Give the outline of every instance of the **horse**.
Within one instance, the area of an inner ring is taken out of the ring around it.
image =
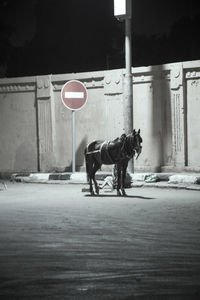
[[[101,168],[102,164],[107,165],[116,165],[117,171],[117,195],[119,196],[121,195],[126,196],[125,188],[125,184],[126,172],[129,160],[133,158],[136,152],[137,154],[136,160],[138,158],[142,150],[142,139],[140,135],[140,129],[137,131],[134,129],[132,133],[127,135],[123,134],[119,137],[112,141],[106,141],[96,140],[92,142],[86,147],[84,152],[85,156],[86,169],[87,177],[89,183],[91,195],[99,194],[99,187],[95,178],[95,173]],[[94,182],[95,192],[93,191],[92,181]]]

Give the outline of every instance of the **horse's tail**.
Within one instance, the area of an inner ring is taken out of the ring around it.
[[[84,152],[85,158],[86,173],[87,177],[87,182],[89,182],[89,164],[87,152],[88,152],[88,147],[86,147]]]

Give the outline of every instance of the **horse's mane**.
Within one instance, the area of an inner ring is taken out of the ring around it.
[[[115,142],[119,141],[124,142],[126,138],[127,137],[125,133],[124,132],[121,136],[114,139],[113,142]]]
[[[114,142],[114,143],[118,141],[119,139],[119,137],[115,138],[112,142]]]

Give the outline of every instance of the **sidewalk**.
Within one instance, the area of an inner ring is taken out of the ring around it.
[[[195,190],[200,190],[200,174],[191,174],[181,173],[177,174],[173,173],[133,173],[135,174],[130,174],[132,179],[131,187],[147,187],[170,188],[177,188]],[[20,173],[12,174],[11,181],[16,182],[34,183],[63,184],[87,184],[87,180],[86,173],[82,172],[71,173],[34,173],[26,174]],[[96,180],[102,182],[107,176],[111,176],[111,172],[102,172],[100,171],[96,173]]]

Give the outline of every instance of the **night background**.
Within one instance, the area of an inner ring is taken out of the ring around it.
[[[11,77],[79,72],[124,68],[124,22],[119,22],[114,16],[114,0],[18,0],[0,0],[0,77]],[[133,0],[132,11],[132,34],[133,66],[139,66],[154,65],[166,63],[200,59],[200,11],[197,0],[172,0],[167,1],[155,0]]]

